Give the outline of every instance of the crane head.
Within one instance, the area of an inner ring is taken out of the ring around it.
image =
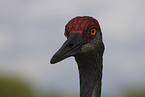
[[[90,56],[98,51],[100,52],[99,46],[100,43],[103,48],[105,47],[104,46],[102,41],[102,37],[101,30],[99,24],[97,20],[93,18],[88,16],[85,16],[81,17],[79,16],[72,19],[67,23],[65,27],[65,31],[64,34],[67,39],[59,50],[55,53],[50,62],[52,64],[56,63],[62,60],[71,56],[75,56],[81,54],[83,54],[85,56]],[[105,49],[101,50],[103,51]],[[101,52],[102,53],[104,52]]]

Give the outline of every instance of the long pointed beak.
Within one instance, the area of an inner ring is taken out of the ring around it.
[[[79,33],[77,33],[73,32],[64,43],[60,49],[55,53],[50,62],[52,64],[56,63],[62,60],[71,56],[73,56],[77,54],[81,53],[81,48],[84,43],[83,42],[79,37]]]

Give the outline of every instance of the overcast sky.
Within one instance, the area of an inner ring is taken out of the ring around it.
[[[104,60],[103,81],[103,94],[111,95],[119,92],[122,87],[133,86],[145,87],[145,22],[145,0],[80,0],[27,0],[1,0],[0,3],[0,70],[4,73],[18,75],[26,79],[30,80],[33,85],[40,89],[47,89],[49,90],[56,89],[62,92],[75,93],[79,95],[79,79],[77,67],[76,63],[73,57],[67,59],[55,65],[52,65],[49,63],[52,56],[59,48],[63,43],[66,39],[64,36],[64,28],[66,23],[71,19],[76,16],[91,16],[97,19],[100,23],[103,35],[103,39],[105,46]]]

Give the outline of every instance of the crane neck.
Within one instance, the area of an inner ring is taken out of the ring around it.
[[[76,61],[78,65],[79,74],[80,80],[80,97],[100,97],[101,95],[101,90],[102,74],[102,67],[103,67],[102,63],[102,59],[101,55],[99,58],[99,56],[95,57],[87,57],[82,55],[78,55],[76,56],[75,57]],[[92,59],[93,58],[95,59]]]

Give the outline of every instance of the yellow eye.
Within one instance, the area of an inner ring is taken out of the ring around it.
[[[66,30],[64,34],[67,39],[68,37]]]
[[[91,35],[94,35],[92,36],[96,35],[96,29],[94,28],[90,30],[92,31],[91,32],[90,31]]]

